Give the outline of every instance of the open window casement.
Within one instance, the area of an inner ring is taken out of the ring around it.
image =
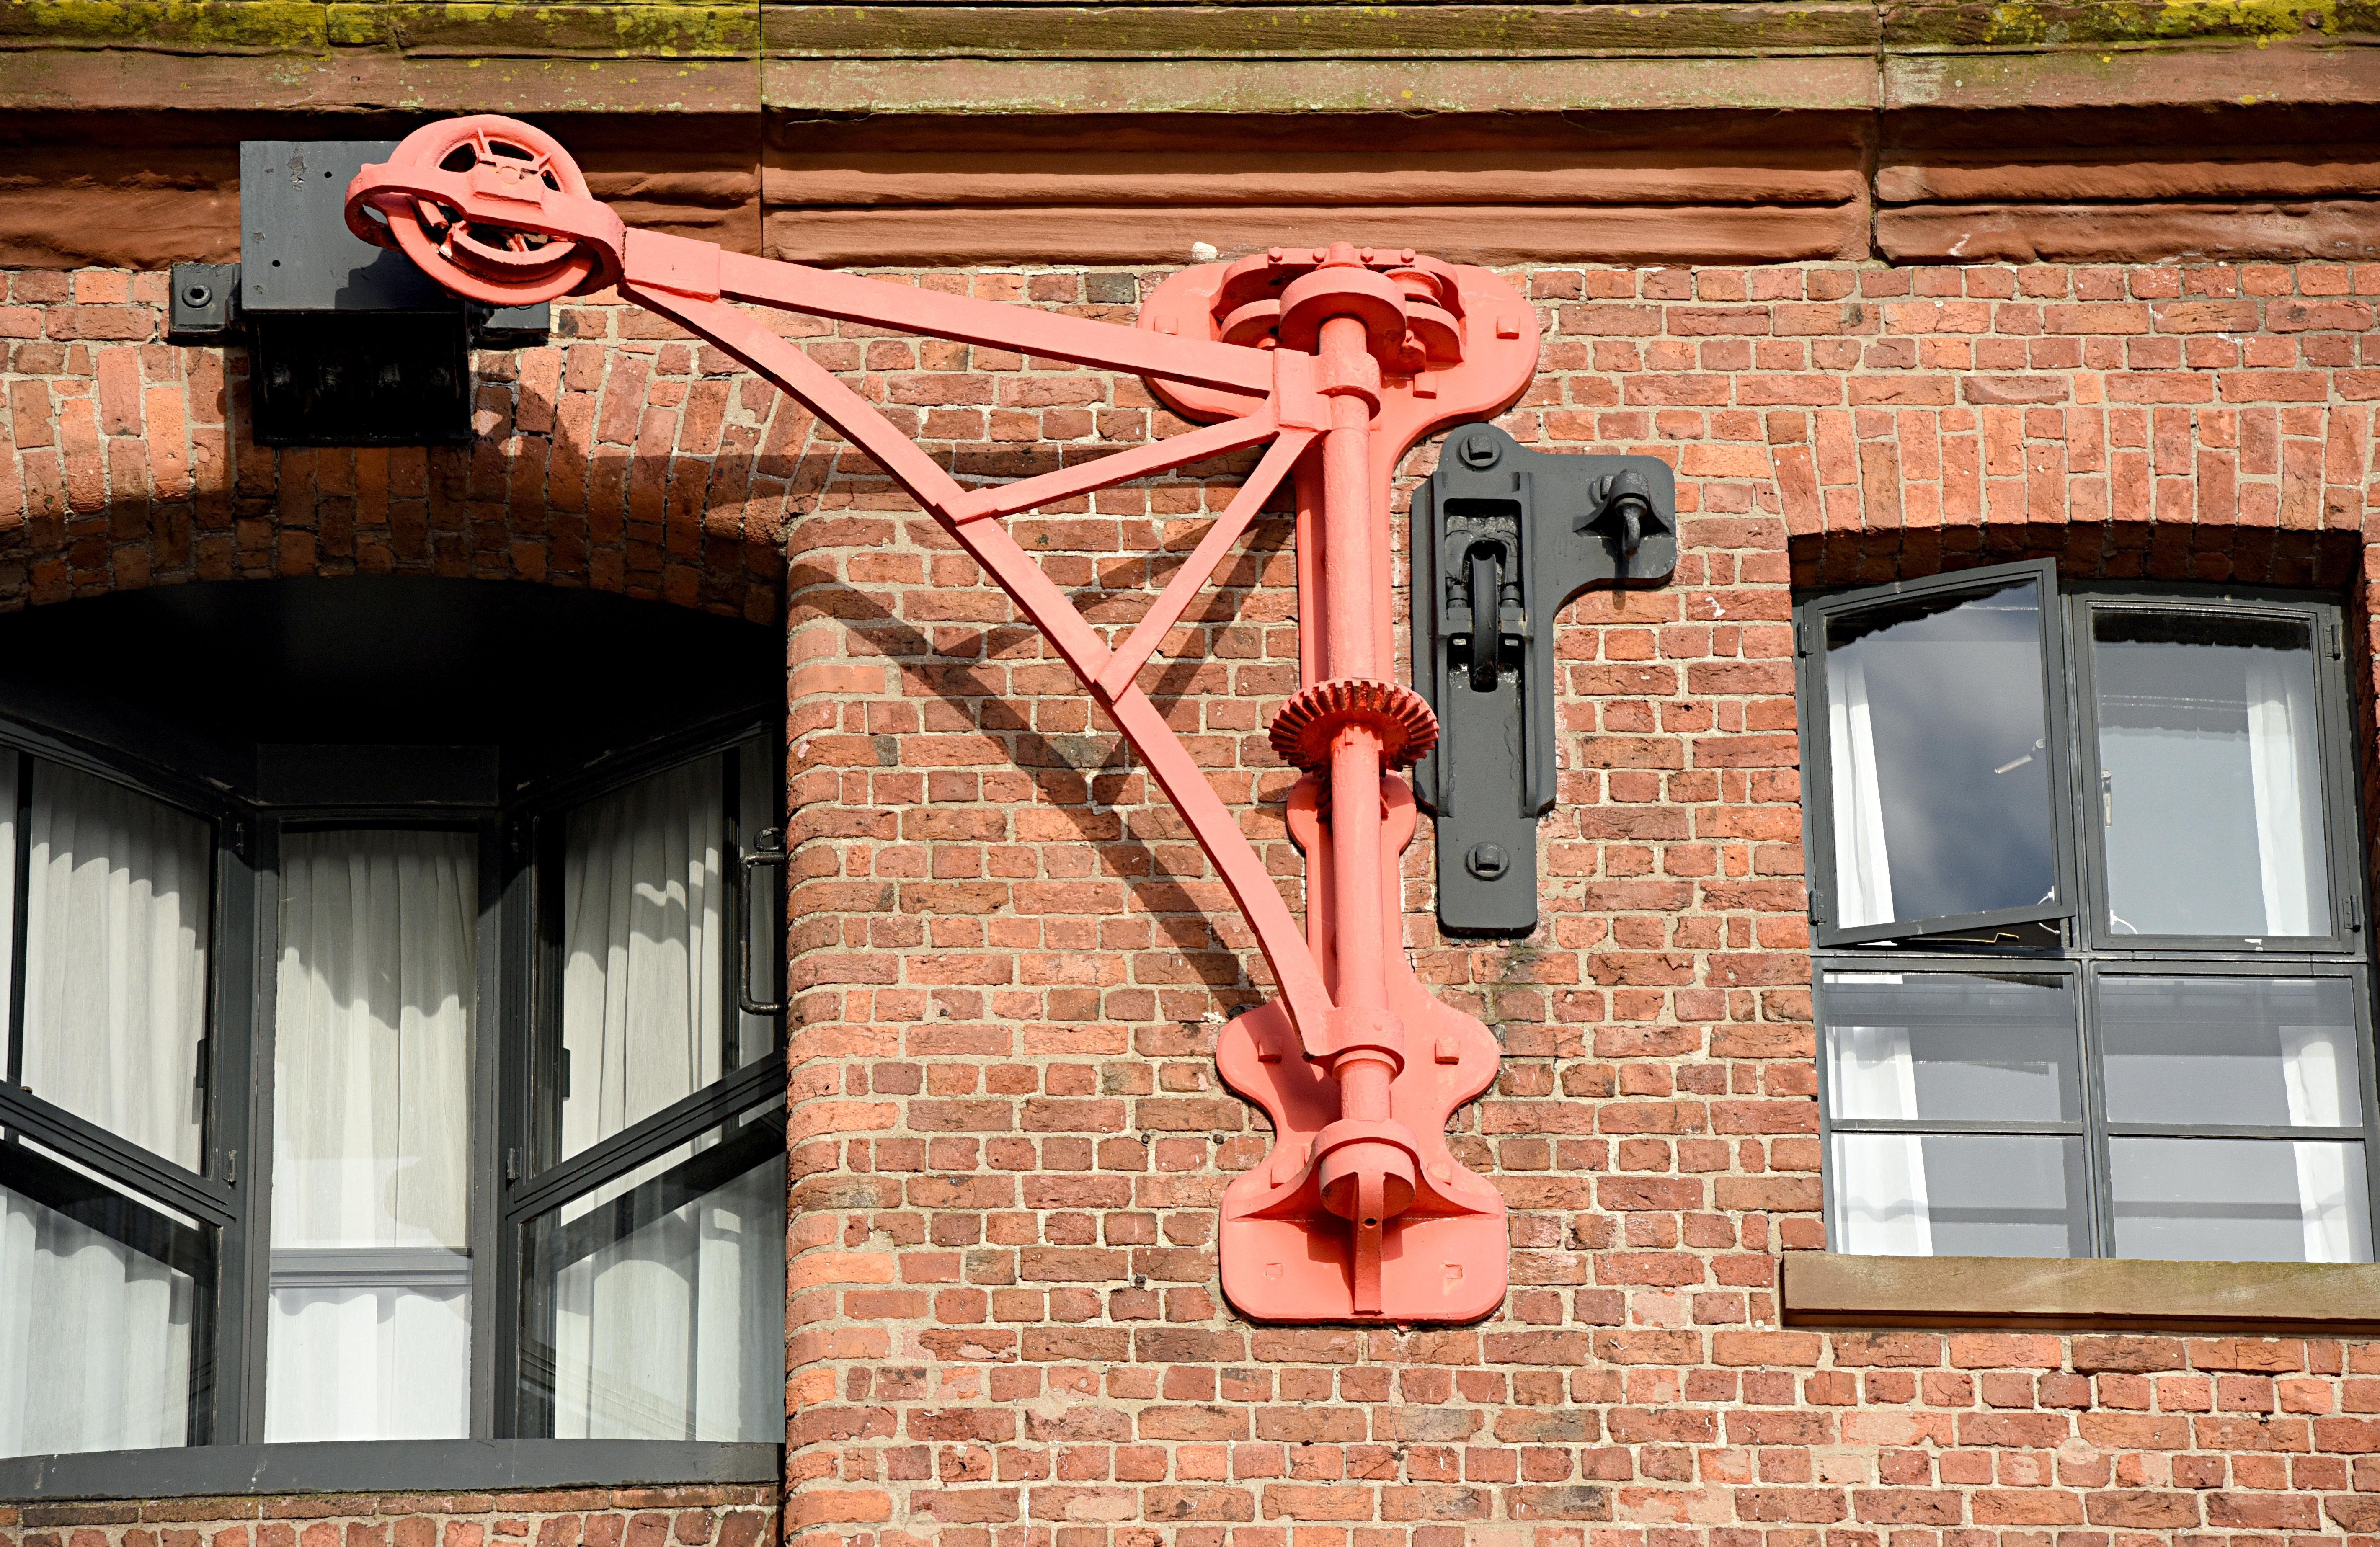
[[[1823,946],[1978,934],[2072,917],[2076,889],[2068,859],[2064,676],[2054,566],[2048,561],[1997,566],[1827,598],[1806,607],[1801,627],[1815,942]]]

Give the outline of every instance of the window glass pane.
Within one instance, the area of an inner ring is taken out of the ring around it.
[[[526,1432],[561,1438],[628,1438],[749,1442],[775,1440],[783,1432],[784,1247],[786,1176],[783,1124],[771,1114],[757,1114],[681,1147],[532,1222],[527,1228],[522,1378]]]
[[[2077,1117],[2076,1010],[2071,979],[2059,976],[1925,973],[1828,973],[1825,978],[1825,1033],[1831,1117],[1850,1119],[2065,1120]]]
[[[2131,1258],[2225,1261],[2365,1262],[2372,1256],[2363,1145],[2355,1142],[2120,1138],[2110,1140],[2117,1256]]]
[[[2054,900],[2056,879],[2042,660],[2040,585],[2027,578],[1979,594],[1912,598],[1828,619],[1826,663],[1837,922],[1845,928],[2021,909]]]
[[[2098,809],[2107,862],[2108,928],[2116,934],[2302,937],[2331,934],[2314,698],[2314,659],[2311,624],[2303,618],[2111,609],[2093,611],[2093,667],[2101,763]]]
[[[2087,1256],[2092,1251],[2081,1139],[2059,1136],[1834,1134],[1829,1158],[1838,1251],[1881,1255]]]
[[[209,823],[120,785],[56,765],[35,763],[30,812],[30,876],[27,903],[23,1082],[32,1093],[192,1170],[200,1169],[203,1110],[198,1062],[205,1029],[211,852]]]
[[[270,1441],[460,1437],[468,1432],[468,1178],[478,893],[474,833],[371,830],[287,834],[282,841],[281,955],[277,983],[272,1289],[265,1436]]]
[[[212,1234],[178,1215],[143,1203],[17,1141],[0,1140],[0,1456],[188,1444],[193,1396],[204,1396],[204,1372],[193,1358],[200,1351],[200,1285],[211,1278]]]
[[[2362,1124],[2354,1003],[2350,987],[2344,980],[2227,977],[2140,977],[2103,976],[2099,991],[2108,1117],[2112,1121],[2236,1126],[2353,1127]]]
[[[621,1131],[771,1049],[774,1033],[758,1044],[739,1027],[731,1058],[725,979],[724,759],[716,755],[662,772],[576,809],[565,821],[563,886],[562,1041],[565,1049],[559,1154],[564,1159]]]

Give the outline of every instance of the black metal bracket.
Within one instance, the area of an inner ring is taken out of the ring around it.
[[[1519,936],[1537,924],[1536,825],[1553,803],[1556,779],[1554,618],[1564,605],[1593,586],[1651,586],[1668,580],[1677,564],[1675,480],[1668,465],[1653,457],[1559,454],[1529,450],[1489,424],[1472,424],[1451,432],[1436,472],[1413,495],[1413,625],[1415,683],[1436,709],[1441,727],[1438,747],[1414,769],[1416,798],[1435,816],[1439,917],[1449,934]]]
[[[347,184],[363,163],[388,159],[395,140],[250,140],[241,142],[241,263],[177,265],[173,270],[167,340],[179,344],[246,344],[250,352],[251,433],[258,444],[308,446],[463,444],[471,440],[470,349],[529,347],[544,342],[552,320],[550,305],[498,309],[465,301],[435,284],[402,254],[362,242],[345,225],[344,197]]]

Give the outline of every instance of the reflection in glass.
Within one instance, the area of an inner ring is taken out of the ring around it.
[[[2362,1126],[2362,1117],[2355,1045],[2356,1019],[2351,988],[2345,980],[2235,977],[2134,977],[2109,974],[2101,980],[2100,998],[2108,1118],[2117,1122],[2336,1128]]]
[[[69,768],[36,761],[29,812],[30,859],[25,925],[23,1084],[34,1093],[192,1171],[200,1169],[204,1094],[200,1082],[200,1046],[205,1033],[211,847],[208,823],[117,784]]]
[[[726,978],[723,756],[714,755],[661,772],[572,811],[566,819],[563,876],[562,1084],[559,1160],[609,1138],[774,1048],[773,1022],[736,1013],[731,1047]],[[760,884],[775,883],[776,873],[762,871]],[[737,762],[758,762],[748,751]]]
[[[281,959],[277,990],[272,1278],[265,1436],[269,1442],[458,1437],[468,1432],[468,1181],[477,907],[476,834],[410,829],[289,833],[282,842]]]
[[[203,1395],[203,1380],[194,1372],[201,1284],[212,1278],[210,1235],[184,1217],[142,1203],[14,1138],[0,1139],[0,1456],[183,1445],[188,1443],[194,1386]]]
[[[2366,1262],[2371,1258],[2369,1209],[2362,1143],[2264,1140],[2115,1138],[2110,1141],[2117,1256],[2129,1258],[2224,1261]]]
[[[746,1442],[776,1440],[783,1432],[785,1159],[782,1115],[759,1115],[677,1149],[532,1222],[527,1229],[523,1384],[524,1432],[561,1438],[624,1438]]]
[[[2314,704],[2314,659],[2311,623],[2300,617],[2099,608],[2093,610],[2093,665],[2100,754],[2098,814],[2107,855],[2109,929],[2119,935],[2208,935],[2254,937],[2326,936],[2331,932]]]
[[[1828,1157],[1837,1250],[1852,1254],[2086,1257],[2092,1251],[2081,1139],[2062,1136],[1929,1135],[1836,1132]]]
[[[2071,979],[2052,975],[1914,973],[1828,973],[1825,982],[1829,1114],[1838,1119],[2065,1120],[2078,1113],[2075,1075],[2077,1012]]]
[[[1984,592],[1902,598],[1828,620],[1827,682],[1837,920],[1845,928],[2030,908],[2054,899],[2056,882],[2041,639],[2041,586],[2030,577]]]

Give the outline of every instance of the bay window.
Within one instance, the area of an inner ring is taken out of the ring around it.
[[[253,694],[237,708],[113,686],[56,651],[13,652],[11,636],[81,628],[163,638],[187,621],[190,597],[0,622],[0,656],[41,660],[0,685],[0,1456],[295,1442],[593,1439],[774,1446],[783,1441],[785,1154],[783,1060],[782,680],[768,631],[600,598],[539,598],[485,582],[234,582],[196,605],[262,613],[288,637],[253,664]],[[484,671],[458,679],[369,621],[476,634]],[[708,682],[673,691],[637,674],[709,657]]]
[[[1829,1243],[1848,1253],[2369,1262],[2374,1119],[2369,962],[2338,609],[2324,599],[2232,589],[2060,586],[2051,563],[2004,565],[1805,600],[1798,610],[1808,848]]]

